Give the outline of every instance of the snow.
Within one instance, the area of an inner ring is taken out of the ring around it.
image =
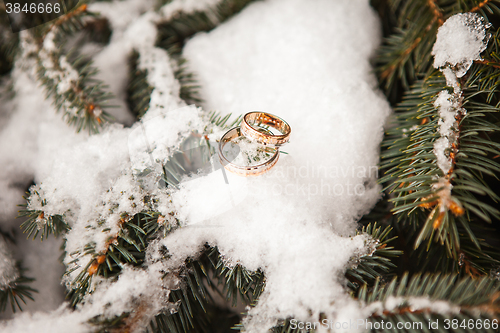
[[[434,62],[434,68],[440,68],[446,65],[455,66],[457,78],[463,77],[472,64],[474,60],[482,60],[480,55],[486,48],[490,35],[486,33],[486,29],[491,26],[478,13],[464,13],[454,15],[446,20],[444,24],[438,30],[436,41],[433,47],[432,53],[435,57]]]
[[[201,107],[187,106],[179,98],[179,83],[174,79],[171,60],[165,51],[154,46],[156,35],[154,22],[182,10],[190,12],[212,6],[216,1],[175,0],[156,13],[151,11],[154,1],[127,0],[90,4],[89,10],[98,11],[109,19],[113,32],[111,42],[95,55],[95,64],[101,71],[100,77],[117,96],[115,114],[125,125],[132,118],[123,99],[127,57],[134,48],[139,52],[139,68],[148,70],[147,81],[154,87],[149,110],[143,118],[128,128],[119,123],[107,126],[97,135],[77,134],[61,120],[36,84],[27,55],[19,61],[13,75],[17,97],[12,104],[15,111],[0,134],[0,142],[16,142],[0,146],[2,173],[0,181],[11,216],[20,191],[11,189],[12,181],[35,179],[40,195],[48,204],[42,207],[33,199],[32,205],[48,215],[61,214],[72,229],[65,237],[67,269],[77,268],[62,280],[68,287],[93,258],[83,250],[91,242],[96,253],[107,252],[108,241],[119,232],[122,215],[132,216],[147,207],[142,199],[148,194],[157,197],[156,209],[165,215],[173,211],[183,226],[165,238],[154,241],[148,246],[146,266],[139,268],[125,266],[118,280],[92,279],[91,292],[73,313],[64,303],[56,310],[45,314],[38,312],[21,314],[0,326],[7,331],[28,332],[35,327],[40,332],[85,332],[90,330],[85,321],[99,314],[113,316],[140,306],[146,315],[139,319],[137,329],[162,308],[174,309],[167,301],[169,289],[180,284],[175,273],[188,257],[196,256],[206,243],[216,246],[230,263],[239,263],[251,270],[262,269],[266,275],[266,289],[256,307],[250,309],[244,324],[248,332],[262,332],[290,315],[300,320],[318,319],[321,312],[335,320],[357,319],[361,307],[345,290],[344,272],[352,258],[373,252],[373,241],[366,235],[353,236],[360,216],[370,210],[379,198],[380,187],[376,185],[378,154],[385,121],[391,110],[379,90],[369,60],[380,41],[379,21],[367,0],[339,1],[315,0],[315,6],[305,0],[271,0],[253,3],[233,18],[209,33],[200,33],[187,43],[184,52],[190,70],[197,74],[206,103]],[[142,186],[140,172],[166,162],[192,133],[208,133],[210,140],[219,139],[223,131],[207,123],[208,109],[238,115],[254,110],[265,110],[284,118],[293,129],[290,143],[283,147],[279,162],[269,173],[256,177],[244,178],[226,172],[228,185],[220,168],[208,174],[184,178],[179,190],[166,191],[157,186]],[[171,256],[168,260],[161,260],[158,249],[165,245]],[[33,49],[29,41],[23,40],[27,53]],[[53,47],[48,40],[44,46],[49,52]],[[164,280],[162,271],[170,273]],[[15,140],[24,133],[23,141]],[[50,259],[41,259],[42,266]],[[43,310],[43,304],[33,310]]]
[[[452,144],[456,142],[458,134],[458,117],[465,115],[467,111],[461,106],[462,100],[462,91],[457,79],[465,75],[474,60],[482,60],[480,55],[486,48],[490,35],[485,32],[492,25],[485,22],[484,18],[474,13],[466,13],[450,16],[438,30],[437,37],[432,52],[434,56],[434,67],[440,69],[444,75],[448,86],[453,88],[453,95],[446,90],[440,91],[433,105],[438,109],[439,120],[438,124],[440,137],[435,141],[433,150],[437,160],[437,164],[445,177],[452,168],[452,160],[449,155],[452,150]]]
[[[240,180],[241,185],[231,186],[236,176],[228,174],[229,186],[225,185],[221,176],[197,178],[195,183],[185,183],[178,192],[172,194],[172,201],[177,207],[180,221],[188,225],[163,241],[174,257],[187,255],[204,242],[218,246],[221,253],[250,269],[262,268],[266,275],[266,290],[246,321],[245,328],[251,332],[260,332],[276,324],[276,319],[291,316],[300,320],[317,320],[321,311],[331,320],[355,317],[357,306],[346,294],[338,277],[355,251],[365,247],[364,237],[341,237],[354,233],[356,219],[378,200],[379,187],[374,185],[375,172],[370,172],[378,160],[377,152],[388,107],[375,88],[375,81],[370,72],[369,58],[379,40],[377,21],[366,1],[317,1],[313,7],[306,1],[277,1],[252,3],[236,17],[209,33],[200,33],[187,43],[183,53],[201,83],[205,109],[241,114],[254,110],[268,111],[286,120],[293,128],[290,143],[282,148],[289,155],[282,155],[276,167],[265,175]],[[203,214],[213,217],[202,222],[187,206],[208,194],[207,188],[212,188]],[[224,209],[212,204],[219,197],[228,204]],[[242,202],[233,206],[228,198],[232,196]]]
[[[62,95],[67,92],[75,86],[79,79],[78,72],[70,65],[65,56],[61,56],[60,58],[56,58],[53,54],[59,52],[55,44],[54,40],[56,37],[55,31],[50,31],[46,36],[43,43],[43,47],[39,50],[39,54],[43,67],[46,69],[45,76],[55,81],[58,94]],[[56,60],[60,60],[57,63]]]
[[[444,316],[449,316],[458,315],[460,312],[460,307],[449,302],[437,299],[432,299],[427,296],[412,297],[396,296],[388,296],[383,302],[379,301],[372,303],[363,310],[371,314],[382,316],[385,311],[391,312],[396,311],[400,308],[404,307],[408,307],[411,312],[426,311],[435,314],[440,314]]]
[[[0,239],[0,290],[2,290],[19,277],[19,273],[15,265],[15,262],[10,252],[8,251],[6,242],[2,239]]]
[[[169,19],[167,18],[175,17],[176,14],[180,12],[188,14],[198,11],[204,11],[208,9],[212,8],[222,1],[220,0],[174,0],[169,3],[160,9],[163,17]]]
[[[23,268],[27,268],[25,276],[37,278],[30,286],[40,291],[33,295],[38,302],[27,300],[27,304],[23,306],[23,310],[34,311],[40,310],[49,311],[58,307],[64,299],[63,289],[60,285],[60,279],[64,269],[59,261],[61,240],[51,240],[43,242],[26,239],[26,235],[20,232],[19,227],[21,220],[15,218],[19,209],[17,205],[26,203],[23,198],[26,190],[35,177],[36,170],[43,164],[48,163],[52,156],[44,156],[38,143],[40,128],[44,125],[51,124],[53,134],[55,128],[60,135],[57,139],[64,138],[67,142],[74,134],[74,130],[68,127],[61,118],[50,105],[50,101],[45,101],[44,93],[33,80],[34,74],[26,71],[35,68],[32,62],[24,61],[18,61],[12,73],[15,98],[1,105],[0,108],[13,110],[0,132],[0,168],[3,172],[0,176],[0,228],[4,231],[14,230],[17,237],[15,245],[8,244],[14,258],[22,261]],[[56,145],[57,141],[50,143],[52,150]],[[6,316],[11,311],[7,311],[2,317]]]
[[[456,109],[459,108],[458,103],[447,90],[443,90],[438,95],[433,105],[438,108],[438,112],[440,118],[438,122],[440,138],[437,139],[434,144],[434,152],[437,158],[437,164],[446,176],[452,165],[451,158],[445,154],[445,151],[451,147],[448,137],[454,135],[453,129],[456,125],[455,114],[456,116]]]

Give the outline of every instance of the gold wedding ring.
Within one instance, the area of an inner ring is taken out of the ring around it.
[[[291,127],[287,122],[280,118],[269,113],[257,111],[253,111],[244,115],[241,125],[241,133],[251,141],[259,143],[263,145],[274,147],[278,147],[288,142],[291,132]],[[272,134],[270,131],[264,131],[262,125],[271,127],[279,131],[282,134],[276,135]],[[256,128],[260,127],[260,130]]]
[[[256,176],[264,173],[271,169],[277,162],[279,157],[279,150],[275,148],[275,152],[270,159],[263,163],[258,165],[250,166],[242,166],[231,163],[223,154],[223,149],[227,143],[228,143],[239,137],[243,136],[242,131],[239,127],[234,127],[225,133],[222,137],[219,142],[218,150],[218,154],[221,162],[225,169],[231,172],[241,176]]]

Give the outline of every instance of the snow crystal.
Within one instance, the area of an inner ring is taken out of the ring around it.
[[[485,22],[484,18],[475,13],[459,13],[447,19],[443,25],[439,28],[436,41],[431,52],[435,56],[434,63],[434,67],[439,68],[448,65],[455,66],[457,77],[461,77],[465,74],[472,64],[474,60],[481,60],[481,52],[485,50],[490,35],[486,33],[486,29],[492,25]]]

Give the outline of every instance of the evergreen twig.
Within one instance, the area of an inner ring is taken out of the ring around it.
[[[94,77],[97,72],[89,59],[73,54],[63,55],[65,39],[84,28],[89,20],[96,16],[86,11],[87,6],[83,5],[56,20],[49,29],[39,28],[33,30],[33,42],[38,46],[38,52],[31,55],[36,58],[38,67],[38,78],[45,88],[47,97],[51,97],[58,111],[63,111],[64,117],[69,125],[75,126],[78,132],[84,129],[96,134],[105,122],[112,120],[112,116],[105,110],[110,107],[107,103],[112,95],[104,90],[108,87]]]
[[[10,303],[12,311],[15,313],[17,309],[22,310],[22,306],[20,302],[26,304],[26,299],[34,300],[32,293],[37,293],[38,291],[30,287],[29,283],[33,282],[35,279],[27,277],[23,274],[25,270],[21,268],[20,264],[16,264],[16,268],[20,274],[15,280],[11,282],[6,286],[0,288],[0,312],[5,311],[8,303]]]
[[[373,281],[389,271],[396,266],[392,263],[390,258],[396,257],[402,254],[402,251],[396,250],[391,246],[387,245],[398,237],[393,237],[389,238],[392,228],[389,226],[383,228],[375,223],[373,225],[369,224],[356,233],[361,234],[368,234],[375,242],[375,250],[369,254],[361,256],[358,260],[359,261],[355,267],[347,269],[345,275],[348,280],[348,285],[351,289],[355,290],[363,285]]]
[[[498,330],[498,323],[500,286],[499,281],[484,277],[478,279],[466,278],[458,279],[457,275],[436,274],[414,275],[410,278],[407,273],[400,278],[395,277],[390,283],[381,285],[378,280],[370,291],[365,285],[358,291],[358,300],[365,304],[368,309],[373,308],[372,312],[368,319],[367,327],[380,327],[383,320],[387,325],[391,323],[391,332],[419,332],[426,329],[431,331],[446,332],[493,332]],[[435,322],[439,321],[439,327],[429,327],[429,321]],[[489,327],[476,325],[479,319],[482,323],[489,322]],[[397,326],[398,322],[403,324],[402,328]],[[435,306],[436,302],[440,302],[439,306]],[[445,327],[449,320],[449,328]],[[410,323],[405,328],[404,323]]]

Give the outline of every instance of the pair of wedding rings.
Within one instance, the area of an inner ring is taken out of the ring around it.
[[[225,169],[240,176],[256,176],[264,173],[268,171],[277,163],[279,155],[279,147],[288,142],[291,132],[291,127],[287,122],[280,118],[269,113],[253,111],[245,114],[240,127],[235,127],[226,132],[219,141],[218,154],[221,162]],[[257,143],[270,148],[274,153],[268,160],[261,164],[249,166],[243,166],[231,163],[224,155],[223,150],[228,143],[242,136],[246,137],[249,141]],[[277,136],[265,127],[272,128],[280,132]]]

